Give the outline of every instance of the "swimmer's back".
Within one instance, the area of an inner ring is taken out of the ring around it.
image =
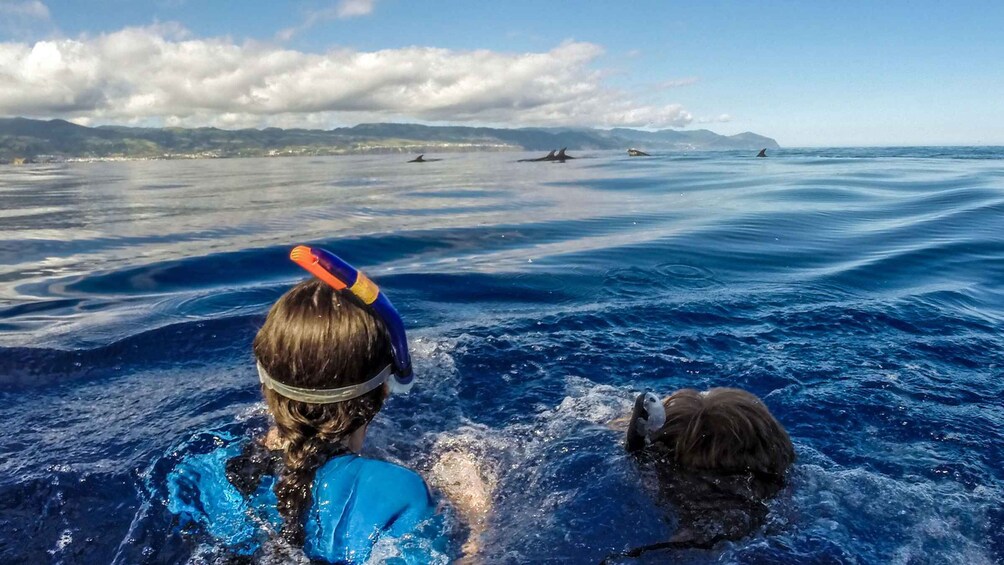
[[[421,477],[409,469],[390,463],[349,454],[332,458],[317,471],[312,488],[310,507],[304,516],[305,535],[304,552],[308,557],[332,562],[362,563],[369,557],[374,545],[382,539],[408,537],[407,543],[397,543],[399,556],[408,563],[424,563],[434,559],[433,555],[445,550],[446,542],[434,521],[435,507],[429,491]],[[269,536],[268,531],[277,532],[282,528],[282,519],[276,508],[277,501],[273,489],[277,477],[265,476],[250,496],[245,496],[227,479],[226,462],[241,453],[243,442],[235,441],[211,452],[187,457],[168,476],[168,509],[179,516],[182,523],[198,523],[212,536],[239,554],[253,554]]]

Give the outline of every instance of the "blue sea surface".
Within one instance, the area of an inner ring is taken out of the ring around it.
[[[269,305],[304,274],[285,257],[296,243],[319,244],[367,270],[403,312],[419,379],[411,395],[392,397],[372,427],[365,452],[430,474],[443,453],[464,449],[494,486],[494,506],[479,557],[485,563],[596,563],[610,553],[665,540],[674,531],[673,509],[661,509],[610,421],[627,413],[637,392],[733,385],[759,394],[791,434],[799,458],[765,528],[747,539],[707,549],[647,554],[641,563],[1003,563],[1004,551],[1004,148],[781,149],[760,160],[747,152],[679,153],[632,159],[621,153],[579,151],[584,158],[564,163],[515,163],[521,154],[450,154],[437,163],[407,164],[407,155],[63,164],[0,168],[0,563],[200,563],[220,559],[222,549],[197,532],[181,532],[165,507],[164,477],[212,429],[257,434],[266,424],[249,344]]]

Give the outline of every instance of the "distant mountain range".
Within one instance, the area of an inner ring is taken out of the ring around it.
[[[583,128],[527,128],[513,129],[385,123],[367,124],[329,130],[285,129],[276,128],[231,130],[212,128],[142,128],[113,126],[85,127],[62,120],[35,120],[23,118],[0,118],[0,163],[73,159],[152,158],[201,158],[370,153],[431,153],[439,151],[545,151],[566,147],[571,150],[598,150],[638,148],[647,151],[755,150],[779,147],[775,140],[749,132],[731,136],[722,136],[707,130],[682,131],[678,130],[645,131],[625,128],[606,130]]]

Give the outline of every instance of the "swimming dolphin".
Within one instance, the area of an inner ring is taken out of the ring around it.
[[[659,398],[651,392],[646,392],[639,395],[636,399],[626,436],[625,449],[629,452],[637,451],[645,446],[653,433],[662,428],[666,420],[665,408]]]
[[[631,149],[628,149],[628,155],[633,157],[644,156],[650,156],[650,155],[642,151],[633,148],[629,148]]]
[[[546,156],[540,158],[530,159],[523,159],[517,161],[519,162],[532,162],[551,161],[556,160],[555,150],[551,150]]]
[[[759,153],[756,156],[756,157],[763,158],[767,157],[766,152],[766,148],[762,149],[761,149]]]
[[[442,160],[440,159],[424,159],[424,154],[420,155],[416,158],[407,162],[411,163],[417,163],[434,162]]]
[[[575,159],[575,157],[569,156],[565,153],[567,148],[562,148],[555,157],[555,160],[562,162],[569,159]]]

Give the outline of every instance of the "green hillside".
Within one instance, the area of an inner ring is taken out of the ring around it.
[[[777,148],[777,143],[772,139],[748,132],[732,136],[722,136],[706,130],[682,131],[676,130],[646,131],[623,128],[608,130],[581,128],[530,128],[512,129],[380,123],[328,130],[280,129],[276,128],[231,130],[212,128],[144,128],[113,126],[85,127],[62,120],[45,121],[22,118],[0,118],[0,163],[70,159],[131,158],[203,158],[366,153],[419,153],[443,151],[496,151],[519,150],[547,151],[563,147],[573,150],[643,148],[649,151],[714,150]]]

